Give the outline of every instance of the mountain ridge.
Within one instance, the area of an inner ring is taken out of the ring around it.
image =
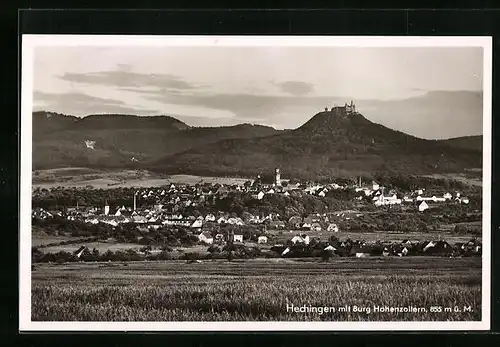
[[[382,171],[427,173],[449,171],[460,171],[467,167],[481,167],[481,152],[471,149],[454,148],[439,140],[427,140],[403,133],[372,122],[357,112],[347,115],[331,111],[318,113],[297,129],[268,137],[224,140],[171,155],[149,164],[172,173],[181,168],[207,174],[240,174],[247,173],[257,174],[264,168],[279,166],[283,171],[306,177],[337,175],[342,172]]]
[[[418,138],[373,122],[357,112],[347,115],[332,110],[325,112],[319,112],[299,127],[291,130],[277,130],[272,127],[257,124],[243,123],[234,126],[206,127],[191,126],[170,116],[143,117],[132,115],[89,115],[87,119],[47,112],[33,112],[35,128],[35,117],[39,117],[37,124],[42,129],[51,129],[47,132],[38,131],[33,142],[33,165],[35,169],[74,166],[129,168],[136,167],[172,173],[186,173],[220,175],[236,174],[243,175],[259,173],[265,168],[280,166],[283,172],[305,177],[337,175],[343,173],[373,171],[426,172],[459,171],[469,167],[481,167],[481,153],[475,145],[468,144],[468,141],[479,142],[474,138],[464,137],[446,140],[430,140]],[[87,148],[84,143],[89,140],[95,142],[94,148]],[[51,125],[45,127],[41,119],[47,120]],[[131,122],[115,126],[124,120]]]

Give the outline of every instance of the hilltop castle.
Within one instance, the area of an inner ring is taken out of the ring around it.
[[[351,100],[349,104],[345,103],[344,106],[339,106],[335,105],[331,108],[330,112],[334,112],[338,115],[344,116],[355,113],[356,111],[356,107],[353,101]],[[325,112],[328,112],[328,107],[325,107]]]

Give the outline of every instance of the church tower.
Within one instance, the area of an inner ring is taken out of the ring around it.
[[[280,170],[281,169],[277,168],[275,170],[275,185],[277,186],[281,186]]]
[[[108,204],[107,200],[106,200],[104,208],[104,215],[108,215],[110,210],[109,204]]]

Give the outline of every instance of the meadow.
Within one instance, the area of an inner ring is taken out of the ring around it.
[[[188,184],[193,185],[197,183],[226,184],[242,184],[249,179],[244,178],[222,177],[214,177],[190,175],[181,174],[168,176],[144,170],[112,170],[80,168],[68,168],[37,170],[33,172],[33,188],[41,188],[50,189],[56,187],[84,187],[91,186],[96,189],[127,188],[144,188],[159,187],[171,184]]]
[[[317,260],[271,259],[224,261],[206,261],[199,263],[187,263],[182,261],[101,263],[36,264],[32,277],[32,320],[37,321],[464,321],[481,320],[481,258],[451,258],[409,257],[405,258],[372,258],[362,259],[342,258],[324,262]],[[362,312],[347,312],[309,313],[287,312],[287,304],[328,307],[355,306],[370,307],[377,306],[426,308],[425,312],[412,313]],[[459,306],[462,312],[448,312],[443,308]],[[431,306],[442,306],[442,312],[432,312]],[[461,309],[470,306],[471,311]]]

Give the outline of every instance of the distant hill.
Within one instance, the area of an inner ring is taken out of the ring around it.
[[[281,132],[270,127],[246,124],[224,127],[192,127],[172,117],[166,116],[142,117],[130,115],[92,115],[81,118],[43,112],[33,112],[33,165],[35,169],[53,168],[71,166],[108,167],[135,167],[142,164],[146,160],[161,157],[224,139],[266,136]],[[88,140],[91,148],[85,144]]]
[[[443,139],[443,143],[456,148],[467,149],[471,149],[478,150],[482,151],[483,147],[483,138],[480,134],[476,136],[470,136],[460,137],[444,140]]]
[[[164,157],[160,160],[148,163],[150,166],[169,172],[186,172],[217,175],[224,174],[235,174],[242,175],[255,174],[280,166],[283,175],[308,178],[339,176],[346,174],[381,171],[399,173],[461,172],[465,168],[481,166],[481,150],[457,148],[447,145],[442,141],[421,139],[371,122],[359,113],[343,116],[331,111],[326,111],[317,114],[298,129],[260,138],[228,139]]]
[[[81,118],[46,112],[33,112],[33,169],[42,169],[63,167],[134,168],[148,169],[168,173],[185,173],[209,175],[231,175],[250,176],[269,172],[280,166],[283,176],[311,179],[382,172],[424,174],[462,171],[468,168],[482,167],[482,155],[479,137],[470,137],[445,140],[424,140],[367,120],[361,113],[342,115],[330,110],[316,114],[298,129],[282,131],[267,126],[246,124],[221,127],[192,127],[172,117],[166,116],[142,117],[127,115],[93,115]]]
[[[189,129],[190,128],[187,124],[169,116],[156,116],[144,117],[132,115],[114,114],[95,114],[79,118],[77,122],[71,124],[64,130],[76,130],[80,131],[85,130],[106,130],[129,129],[161,129],[167,131],[173,131]]]

